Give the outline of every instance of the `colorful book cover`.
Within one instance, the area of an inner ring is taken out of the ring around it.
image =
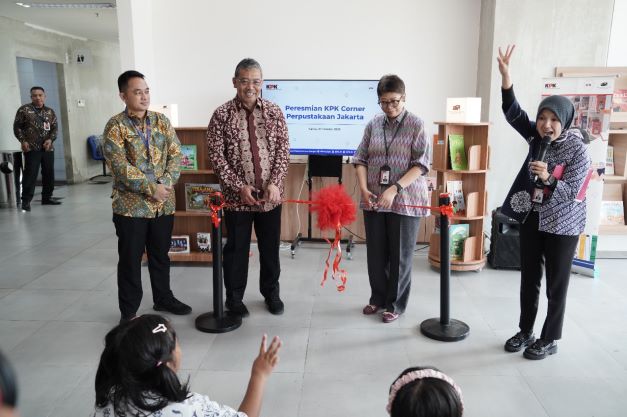
[[[601,216],[600,225],[625,225],[624,212],[623,201],[601,201]]]
[[[469,237],[469,224],[454,224],[449,226],[449,241],[450,259],[459,261],[463,260],[463,255],[464,243],[465,239]]]
[[[210,233],[208,232],[197,232],[197,244],[201,252],[209,252],[211,249],[211,240]]]
[[[189,240],[189,235],[176,235],[171,237],[171,243],[169,253],[190,253]]]
[[[185,192],[186,210],[191,211],[210,211],[210,200],[216,192],[221,190],[219,184],[205,184],[185,183]]]
[[[461,216],[466,214],[466,209],[463,191],[463,181],[447,181],[447,191],[450,195],[454,213]]]
[[[197,155],[197,146],[193,144],[191,145],[181,145],[181,151],[182,155],[181,160],[181,170],[198,170]]]
[[[627,89],[616,89],[613,94],[612,109],[613,112],[627,112]]]
[[[451,168],[454,170],[468,170],[468,164],[467,157],[464,144],[464,139],[463,135],[457,134],[448,134],[449,146],[449,151],[451,162]]]
[[[605,168],[605,174],[608,175],[614,175],[615,173],[614,160],[614,147],[608,144],[607,149]]]

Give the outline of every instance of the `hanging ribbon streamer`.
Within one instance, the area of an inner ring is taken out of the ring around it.
[[[347,275],[346,271],[340,267],[342,257],[341,242],[341,231],[342,227],[350,224],[356,219],[356,208],[351,196],[347,194],[343,186],[338,185],[323,188],[314,194],[311,203],[310,211],[317,214],[317,227],[321,230],[335,230],[334,242],[324,239],[330,244],[330,248],[325,263],[326,264],[321,285],[322,287],[327,279],[329,268],[331,266],[331,277],[336,281],[337,291],[342,292],[346,289]],[[335,255],[332,265],[329,262],[334,251]]]

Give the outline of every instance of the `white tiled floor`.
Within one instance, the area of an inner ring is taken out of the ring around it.
[[[417,327],[422,320],[439,315],[439,274],[428,266],[425,251],[417,252],[414,262],[414,280],[408,312],[396,322],[383,325],[378,317],[365,317],[360,312],[369,295],[364,246],[356,246],[353,260],[342,261],[350,276],[346,293],[337,293],[332,282],[320,288],[325,245],[304,243],[293,261],[288,250],[282,250],[282,295],[287,307],[284,316],[269,315],[257,290],[258,254],[254,251],[246,300],[252,314],[238,331],[217,335],[198,332],[192,323],[196,315],[211,310],[211,268],[179,265],[172,267],[172,285],[176,295],[195,309],[192,316],[172,317],[183,347],[183,377],[190,376],[192,389],[236,407],[241,400],[261,333],[278,334],[285,340],[280,363],[268,386],[262,415],[298,417],[358,415],[364,417],[385,415],[387,390],[394,377],[409,365],[435,365],[455,378],[463,389],[467,417],[568,416],[627,416],[627,259],[600,260],[600,279],[572,276],[564,335],[558,355],[536,362],[503,351],[503,342],[517,330],[519,272],[485,269],[480,273],[454,274],[451,281],[452,316],[465,321],[471,328],[470,338],[458,343],[441,343],[423,337]],[[82,185],[59,188],[55,195],[65,197],[60,207],[34,205],[31,213],[0,209],[0,346],[17,367],[20,386],[20,412],[25,417],[87,416],[94,405],[93,382],[104,335],[119,319],[116,290],[116,240],[111,220],[110,185]],[[141,312],[152,312],[150,290],[146,280]],[[546,305],[543,301],[539,317],[543,317]]]

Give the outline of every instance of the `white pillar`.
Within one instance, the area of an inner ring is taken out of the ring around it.
[[[143,73],[149,81],[154,73],[153,21],[151,0],[117,0],[117,10],[121,68],[121,72],[132,69]]]

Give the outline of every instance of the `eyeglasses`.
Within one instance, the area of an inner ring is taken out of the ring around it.
[[[386,106],[394,107],[394,108],[398,107],[402,99],[399,99],[395,100],[386,100],[388,101],[379,100],[378,104],[382,107],[388,107]]]
[[[240,86],[246,86],[251,84],[257,87],[261,85],[262,84],[262,80],[260,79],[252,79],[252,80],[245,78],[241,78],[237,79],[237,80]]]

